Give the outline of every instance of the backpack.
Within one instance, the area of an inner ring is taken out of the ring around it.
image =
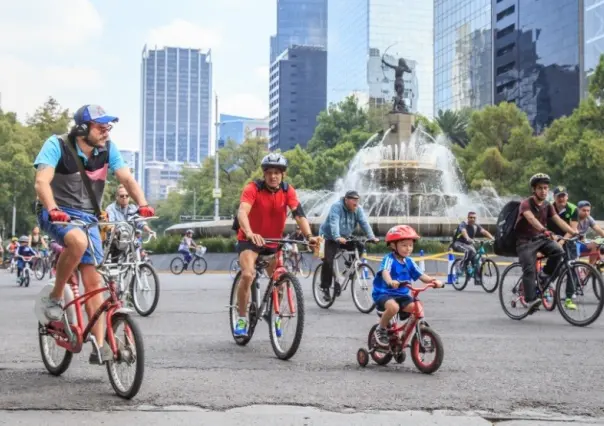
[[[516,238],[515,227],[518,220],[520,201],[509,201],[502,209],[497,218],[496,227],[494,249],[495,254],[501,256],[517,256],[516,245]]]
[[[231,229],[235,231],[237,233],[240,227],[238,219],[238,210],[237,210],[234,216],[233,223]],[[265,184],[264,180],[258,179],[253,181],[255,184],[258,191],[262,190],[265,186]],[[289,185],[285,182],[281,182],[280,186],[281,186],[282,191],[287,192],[289,188]]]

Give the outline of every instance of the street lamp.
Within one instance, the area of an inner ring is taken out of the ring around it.
[[[213,191],[213,196],[215,201],[215,205],[214,220],[217,221],[220,219],[219,212],[219,200],[221,197],[221,191],[219,181],[219,156],[218,152],[219,146],[218,147],[219,135],[219,126],[218,103],[218,97],[219,96],[215,95],[215,124],[216,128],[215,135],[215,187]]]

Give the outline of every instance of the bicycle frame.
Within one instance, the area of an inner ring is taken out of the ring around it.
[[[276,253],[270,256],[264,256],[263,260],[259,255],[259,260],[256,264],[256,271],[257,273],[255,279],[254,301],[257,303],[260,289],[258,279],[261,270],[267,267],[269,263],[265,258],[274,256],[276,261],[274,270],[269,280],[259,311],[259,317],[263,316],[266,310],[268,303],[269,294],[272,294],[273,308],[276,314],[280,316],[279,295],[279,289],[275,284],[287,271],[284,265],[282,245],[280,244]],[[292,315],[296,315],[296,306],[293,299],[292,289],[288,286],[287,290],[288,304]],[[267,238],[266,242],[279,242],[283,240],[268,240]]]
[[[341,291],[345,291],[347,287],[348,283],[352,278],[359,265],[363,264],[362,263],[361,258],[359,251],[359,244],[364,245],[363,241],[356,239],[352,239],[348,242],[355,242],[354,246],[354,250],[339,249],[339,253],[334,257],[334,272],[336,277],[342,276],[346,276],[346,280],[342,286]],[[350,266],[345,267],[343,272],[340,274],[339,268],[337,260],[340,256],[344,258],[346,262],[350,262]]]

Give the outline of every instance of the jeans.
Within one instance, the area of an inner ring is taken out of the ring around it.
[[[543,273],[549,276],[553,273],[558,265],[561,261],[564,252],[560,245],[553,241],[548,239],[538,239],[517,244],[517,252],[519,261],[522,266],[522,279],[524,291],[524,297],[526,302],[531,302],[535,300],[536,296],[536,263],[537,253],[539,252],[548,257],[547,261],[543,269]],[[571,283],[567,283],[567,296],[571,296],[574,292]]]
[[[477,253],[475,248],[472,244],[468,244],[460,242],[454,242],[452,245],[452,250],[460,252],[464,252],[464,257],[462,263],[462,268],[466,268],[469,263],[473,261],[476,254]]]
[[[334,240],[326,240],[325,242],[323,264],[321,272],[321,288],[326,289],[330,289],[333,278],[333,267],[334,259],[337,253],[340,248],[351,251],[355,249],[355,242],[348,242],[345,244],[340,244]]]
[[[192,258],[192,256],[189,250],[179,250],[179,253],[183,255],[185,260],[185,263],[188,265],[190,262]]]

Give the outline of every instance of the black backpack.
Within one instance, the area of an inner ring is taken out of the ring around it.
[[[519,214],[520,201],[509,201],[503,208],[497,217],[494,250],[495,254],[501,256],[507,256],[512,257],[517,256],[516,245],[516,237],[515,228]]]
[[[238,219],[238,210],[237,210],[234,216],[233,223],[231,229],[237,232],[238,231],[240,227]],[[261,190],[265,187],[265,183],[264,180],[259,179],[255,180],[254,181],[254,182],[259,192]],[[281,182],[281,189],[285,192],[287,192],[289,188],[289,185],[285,182]]]

